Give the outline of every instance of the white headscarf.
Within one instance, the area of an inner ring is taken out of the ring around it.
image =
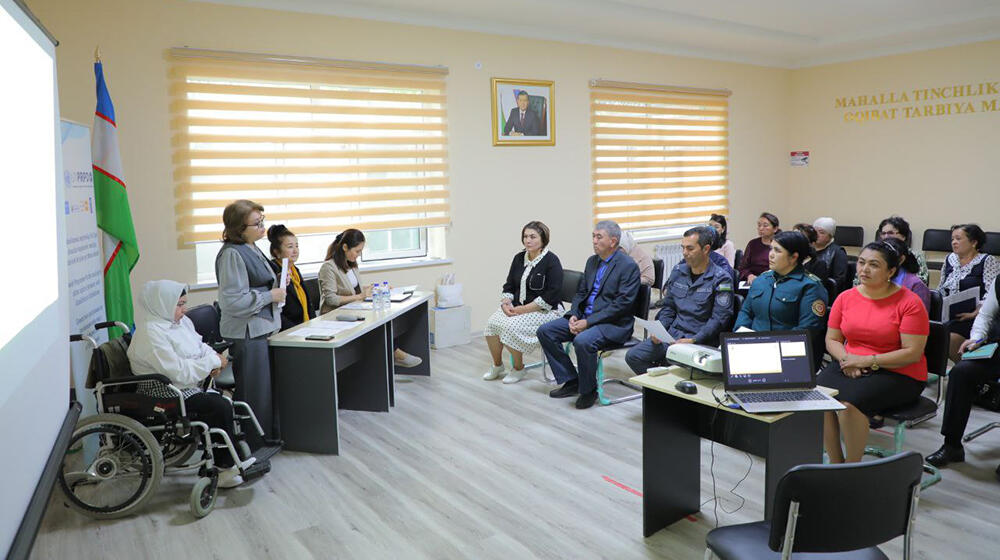
[[[185,316],[174,322],[174,314],[179,300],[187,285],[170,280],[153,280],[144,285],[141,296],[141,302],[148,312],[144,325],[137,328],[127,352],[134,374],[160,373],[167,376],[174,384],[183,389],[196,387],[214,369],[220,367],[221,361],[215,351],[203,342],[190,319]]]
[[[636,245],[636,242],[631,232],[629,231],[623,231],[620,240],[619,245],[627,254],[631,252]]]
[[[153,280],[146,283],[143,288],[142,295],[142,303],[149,314],[147,321],[165,321],[175,324],[174,315],[177,304],[181,296],[187,289],[187,285],[171,280]]]

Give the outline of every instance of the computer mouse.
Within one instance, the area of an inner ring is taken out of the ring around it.
[[[675,389],[682,393],[689,394],[696,394],[698,389],[697,390],[697,385],[690,381],[683,380],[676,383]]]

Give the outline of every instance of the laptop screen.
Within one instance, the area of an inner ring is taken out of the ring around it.
[[[808,330],[732,333],[722,333],[722,348],[725,390],[742,390],[814,387],[815,381],[811,343]]]

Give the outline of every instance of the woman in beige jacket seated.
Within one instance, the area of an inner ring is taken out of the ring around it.
[[[338,235],[328,249],[325,262],[321,266],[318,275],[318,281],[320,293],[320,312],[325,313],[352,302],[361,301],[371,296],[371,286],[365,286],[358,273],[358,261],[365,246],[365,236],[360,230],[351,228],[344,231]],[[397,348],[394,352],[394,362],[397,367],[414,367],[422,363],[421,358],[409,354]]]

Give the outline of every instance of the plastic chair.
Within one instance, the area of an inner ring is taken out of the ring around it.
[[[906,429],[935,416],[937,412],[937,403],[923,396],[919,396],[914,402],[882,413],[884,418],[895,422],[893,441],[894,446],[892,450],[874,446],[867,446],[864,454],[879,457],[888,457],[902,453],[905,440]],[[935,321],[931,321],[929,335],[926,342],[925,351],[929,373],[944,375],[947,367],[950,335],[946,325]],[[921,487],[926,488],[940,481],[942,477],[938,468],[924,462],[923,469],[930,476],[922,482]]]
[[[709,532],[706,538],[706,559],[789,559],[800,553],[818,553],[816,557],[831,560],[862,559],[888,559],[878,546],[899,536],[904,535],[904,559],[912,556],[912,538],[920,490],[921,456],[911,451],[875,461],[833,465],[800,465],[789,470],[778,483],[775,495],[773,520],[717,528]]]

